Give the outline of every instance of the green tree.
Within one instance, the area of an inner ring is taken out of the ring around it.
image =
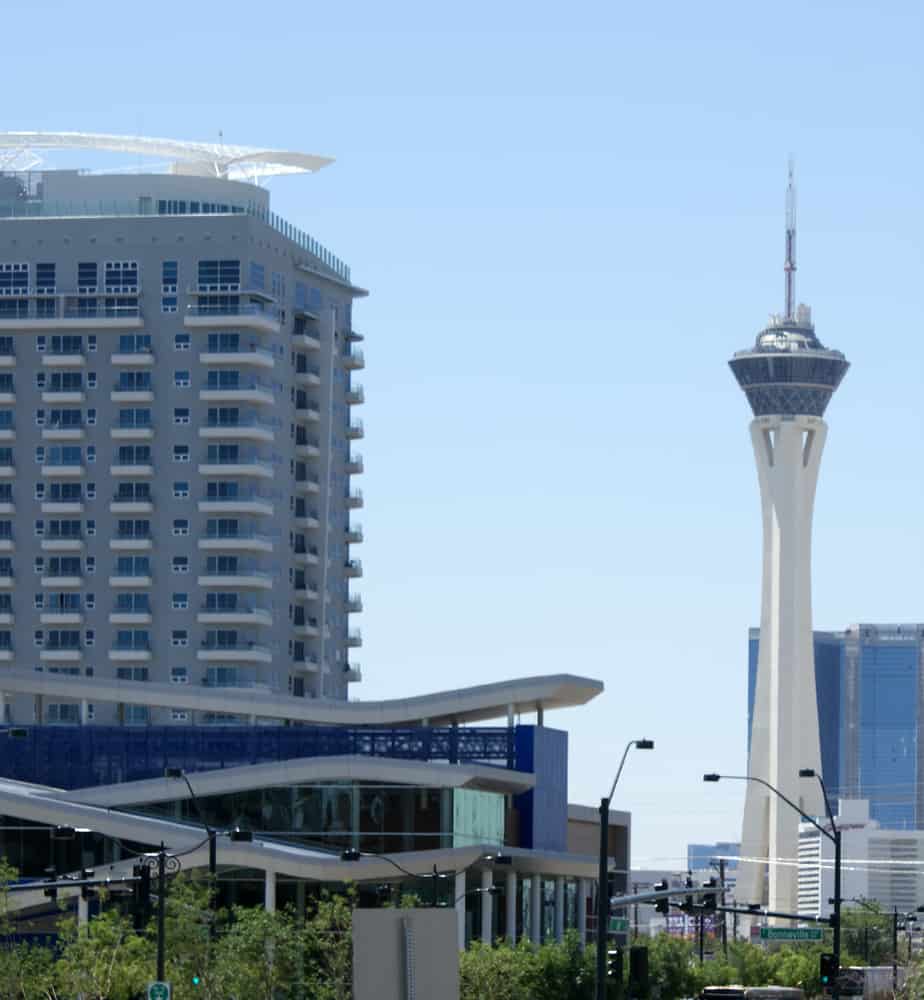
[[[355,891],[337,895],[324,893],[316,900],[313,910],[299,930],[305,989],[312,1000],[341,1000],[350,996],[352,989],[352,914],[356,901]]]

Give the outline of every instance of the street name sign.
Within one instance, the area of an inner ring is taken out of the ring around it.
[[[609,931],[614,933],[627,931],[629,928],[629,922],[627,918],[619,917],[609,917]]]
[[[823,928],[795,928],[773,927],[760,927],[760,939],[772,941],[819,941],[823,939]]]

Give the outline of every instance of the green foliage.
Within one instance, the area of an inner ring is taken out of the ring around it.
[[[476,941],[460,958],[460,1000],[594,1000],[595,952],[592,947],[582,951],[576,932],[570,931],[562,944],[549,943],[537,948],[525,941],[513,948],[502,944],[492,948]]]

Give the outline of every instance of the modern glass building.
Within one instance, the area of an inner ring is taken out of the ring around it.
[[[858,624],[839,632],[814,632],[815,672],[823,772],[828,789],[839,798],[870,800],[870,816],[887,829],[916,829],[924,827],[924,741],[920,739],[924,725],[924,624]],[[759,643],[759,629],[749,630],[748,731],[750,737]]]

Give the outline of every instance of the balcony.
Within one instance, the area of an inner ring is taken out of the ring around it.
[[[153,384],[142,382],[133,384],[129,382],[120,380],[114,384],[110,396],[111,402],[124,403],[148,403],[154,401]]]
[[[16,478],[16,467],[11,464],[6,465],[0,465],[0,480]]]
[[[204,439],[228,441],[243,440],[271,443],[275,440],[275,427],[271,422],[254,417],[234,422],[211,420],[204,426],[199,428],[199,437]]]
[[[145,498],[142,496],[138,498],[132,498],[116,493],[109,505],[110,512],[116,514],[141,514],[153,512],[154,508],[153,501],[149,498]]]
[[[152,623],[153,617],[150,611],[120,611],[116,610],[109,614],[109,623],[116,625],[139,626],[148,625]]]
[[[149,644],[136,644],[132,645],[117,645],[109,650],[109,660],[115,662],[132,663],[149,662],[154,658]]]
[[[59,353],[49,352],[42,355],[41,364],[44,367],[72,369],[85,367],[87,363],[87,356],[81,351],[75,351],[73,352]]]
[[[46,608],[40,615],[40,624],[52,626],[68,626],[81,625],[85,618],[79,609],[53,609]]]
[[[40,576],[40,583],[42,587],[58,589],[70,589],[83,587],[84,579],[82,575],[63,575],[59,573],[51,572],[47,575]]]
[[[363,604],[362,597],[358,595],[351,595],[346,602],[346,609],[348,613],[361,613],[363,610]]]
[[[350,664],[344,667],[344,677],[347,683],[357,683],[362,681],[362,671],[359,664]]]
[[[318,477],[308,477],[296,480],[294,485],[296,494],[302,495],[311,494],[318,494],[320,491],[320,483]]]
[[[310,510],[306,509],[300,512],[297,507],[294,519],[297,526],[311,529],[318,528],[320,524],[319,519],[319,512],[315,510]]]
[[[346,438],[353,440],[362,439],[364,436],[364,427],[362,421],[356,421],[349,425],[346,432]]]
[[[152,424],[146,425],[124,426],[113,427],[110,431],[110,436],[112,440],[125,441],[146,441],[153,440],[154,436],[154,428]]]
[[[141,478],[154,476],[154,468],[152,464],[146,463],[140,463],[136,464],[128,463],[123,464],[117,463],[110,466],[110,475],[113,477],[137,477]]]
[[[121,589],[133,589],[150,588],[154,582],[150,575],[139,575],[131,574],[129,575],[115,575],[108,578],[110,587]]]
[[[11,424],[6,426],[0,427],[0,442],[11,442],[16,440],[16,430]]]
[[[140,349],[130,352],[121,352],[113,353],[110,357],[110,362],[113,366],[148,367],[153,367],[155,363],[155,355],[151,348]]]
[[[81,424],[67,423],[69,424],[55,423],[50,423],[42,428],[42,439],[52,441],[82,441],[86,437],[84,426]]]
[[[345,539],[348,544],[361,544],[364,540],[363,529],[361,525],[352,525],[347,528],[345,535]]]
[[[61,662],[79,663],[82,659],[82,650],[79,648],[54,647],[46,646],[40,652],[40,660],[44,662],[54,661]]]
[[[273,658],[271,649],[267,646],[260,644],[256,640],[243,638],[234,643],[228,643],[211,639],[204,639],[197,653],[198,661],[227,663],[238,662],[248,662],[271,663]]]
[[[315,404],[306,402],[296,406],[295,415],[295,420],[308,423],[315,423],[320,421],[320,408]]]
[[[316,366],[301,365],[296,368],[295,377],[295,382],[300,385],[313,387],[320,386],[321,382],[320,372],[320,368]]]
[[[110,550],[115,551],[127,552],[142,551],[151,551],[153,548],[153,539],[151,535],[117,536],[110,539],[109,546]]]
[[[0,568],[0,589],[5,590],[13,589],[14,584],[14,579],[12,572],[9,568]]]
[[[15,350],[11,347],[5,347],[0,350],[0,369],[8,369],[16,367],[16,357]]]
[[[199,401],[221,403],[247,403],[255,405],[273,406],[277,402],[272,385],[255,379],[241,379],[227,384],[220,384],[219,380],[207,381],[200,386]]]
[[[304,332],[293,335],[291,343],[295,346],[310,350],[320,350],[321,343],[319,337],[315,336],[313,332]]]
[[[237,532],[209,532],[198,539],[198,548],[202,551],[238,551],[268,553],[272,552],[274,547],[274,541],[271,536],[250,530],[244,530]]]
[[[273,622],[271,609],[249,604],[240,603],[234,607],[222,607],[206,604],[202,605],[197,615],[198,624],[217,626],[226,625],[237,625],[272,626]]]
[[[32,333],[44,331],[118,329],[139,329],[143,326],[140,309],[137,305],[116,306],[96,302],[107,296],[94,294],[89,298],[81,293],[58,293],[43,299],[46,311],[37,316],[34,304],[19,317],[0,317],[0,331]]]
[[[241,491],[234,496],[206,498],[199,500],[198,505],[199,512],[223,515],[232,514],[249,514],[263,516],[273,516],[275,508],[272,498],[265,496],[254,491]]]
[[[270,590],[274,585],[274,577],[271,573],[255,568],[239,567],[225,571],[208,571],[197,578],[197,582],[200,587],[212,588]]]
[[[83,550],[84,546],[84,540],[82,536],[78,535],[53,535],[49,534],[41,539],[41,550],[48,552],[78,552]]]
[[[221,304],[190,304],[184,317],[184,327],[194,329],[226,327],[231,323],[235,329],[244,329],[267,334],[278,334],[281,328],[279,311],[271,304],[243,303],[228,302]],[[205,294],[200,291],[192,294]],[[234,292],[233,295],[246,294]]]
[[[360,405],[365,403],[364,389],[362,385],[358,385],[358,386],[348,389],[345,395],[345,400],[348,405]]]
[[[320,666],[318,658],[315,654],[307,654],[303,660],[299,661],[295,661],[291,664],[294,670],[301,670],[308,673],[316,674],[320,672]]]
[[[0,537],[0,553],[12,553],[15,549],[15,543],[11,535],[4,537]]]
[[[347,560],[344,565],[345,575],[351,578],[359,578],[363,576],[363,569],[361,560]]]
[[[203,476],[219,476],[232,478],[241,477],[264,479],[271,479],[275,478],[274,466],[257,454],[248,454],[244,453],[233,459],[222,459],[215,461],[208,461],[198,466],[198,473]]]
[[[362,646],[362,634],[360,630],[350,630],[347,636],[346,645],[351,648],[357,648]]]
[[[79,462],[70,462],[62,461],[56,463],[41,465],[41,475],[44,477],[56,478],[60,479],[65,478],[78,478],[83,476],[86,471],[85,467]]]
[[[302,427],[297,427],[295,450],[296,456],[304,458],[315,458],[320,456],[320,442],[318,438],[307,435]]]
[[[363,495],[361,490],[355,490],[346,495],[345,500],[347,508],[352,509],[357,509],[362,508],[364,504]]]
[[[48,514],[82,514],[86,508],[81,500],[59,500],[51,499],[42,502],[41,507],[42,512]]]
[[[296,546],[293,551],[293,560],[296,565],[319,565],[319,550],[314,546]]]
[[[351,350],[343,355],[343,366],[349,370],[357,370],[365,368],[365,364],[363,352],[358,350]]]
[[[315,638],[320,636],[320,631],[319,624],[316,618],[304,618],[300,621],[296,619],[293,626],[295,635],[302,637]]]
[[[199,354],[199,362],[204,365],[224,365],[247,366],[265,369],[272,369],[275,365],[275,355],[270,351],[252,345],[248,347],[233,349],[210,349]]]
[[[345,465],[345,470],[348,475],[356,475],[364,473],[364,463],[362,455],[356,454],[358,455],[353,455],[348,458]]]
[[[42,402],[49,404],[81,404],[86,402],[86,395],[82,388],[51,388],[41,392],[41,396]]]

